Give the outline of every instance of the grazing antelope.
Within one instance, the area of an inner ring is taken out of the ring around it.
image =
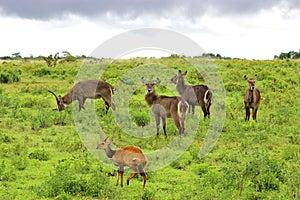
[[[106,82],[101,81],[97,80],[87,80],[85,81],[81,81],[76,83],[72,89],[66,94],[62,97],[60,95],[58,96],[53,92],[49,90],[48,91],[54,95],[56,99],[59,111],[63,111],[65,108],[67,106],[75,100],[79,100],[79,111],[81,111],[81,109],[85,109],[84,104],[87,98],[94,99],[102,98],[104,101],[106,105],[106,113],[107,113],[110,106],[114,110],[115,110],[115,106],[111,98],[114,92],[114,90],[113,86]]]
[[[117,167],[118,165],[118,177],[116,185],[117,187],[119,183],[119,177],[121,177],[121,187],[123,187],[123,179],[124,167],[127,166],[131,168],[134,172],[127,180],[127,185],[129,185],[129,181],[133,178],[139,173],[143,178],[144,182],[143,183],[143,188],[145,188],[145,186],[147,179],[145,171],[145,167],[146,167],[148,161],[147,159],[141,150],[141,149],[135,146],[127,146],[117,150],[112,150],[110,146],[111,142],[113,141],[106,138],[98,145],[96,149],[99,149],[104,150],[108,158],[111,158],[113,162]]]
[[[255,87],[255,82],[257,78],[257,75],[255,75],[252,79],[248,79],[248,78],[245,74],[244,78],[248,83],[248,88],[245,95],[244,99],[244,103],[246,111],[246,116],[245,120],[249,120],[250,116],[250,107],[252,110],[253,120],[256,120],[257,111],[260,103],[260,97],[261,99],[260,92],[256,86]]]
[[[212,92],[207,85],[197,85],[193,86],[185,85],[185,82],[184,77],[187,73],[187,71],[186,70],[183,74],[180,69],[179,71],[178,69],[178,74],[175,75],[170,81],[175,84],[176,84],[176,88],[179,93],[189,104],[192,108],[192,112],[194,115],[194,110],[196,105],[200,106],[204,114],[204,117],[208,116],[209,118],[210,116],[210,107],[212,103]]]
[[[159,135],[159,131],[160,117],[162,120],[163,128],[165,136],[166,137],[167,137],[166,130],[166,118],[173,118],[175,124],[179,131],[179,134],[183,133],[185,128],[184,125],[186,119],[186,115],[189,107],[188,103],[181,97],[177,96],[166,96],[158,95],[156,94],[154,85],[160,83],[159,79],[154,80],[156,81],[151,82],[147,82],[144,77],[142,77],[142,81],[146,86],[146,92],[145,97],[144,97],[148,105],[151,106],[156,121],[157,135]]]

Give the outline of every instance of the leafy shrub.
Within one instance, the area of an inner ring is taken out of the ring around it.
[[[144,112],[134,112],[132,115],[132,119],[138,126],[143,127],[149,124],[150,120],[149,114]]]
[[[41,196],[51,198],[67,194],[74,196],[78,195],[96,197],[104,198],[113,192],[108,185],[109,180],[106,175],[99,170],[94,170],[90,172],[90,176],[84,176],[78,173],[73,167],[74,162],[69,161],[61,163],[55,168],[55,172],[50,175],[49,179],[45,181],[42,185],[36,187],[36,192]]]
[[[1,135],[0,138],[0,142],[3,143],[10,143],[16,139],[12,137],[4,134],[5,135]]]
[[[154,199],[155,193],[150,191],[146,189],[143,194],[142,196],[142,200],[149,200]]]
[[[48,161],[50,158],[49,154],[43,149],[44,150],[35,150],[34,152],[30,153],[28,157],[31,159],[36,159],[40,161]]]
[[[251,161],[250,161],[246,169],[246,176],[251,180],[254,185],[255,189],[260,192],[264,191],[273,190],[278,190],[279,188],[280,182],[284,182],[285,172],[282,170],[286,167],[284,167],[284,163],[282,163],[276,159],[271,157],[269,153],[265,152],[261,152]]]
[[[39,77],[43,77],[49,75],[51,75],[51,71],[49,69],[45,68],[41,68],[33,71],[33,75]]]
[[[0,83],[10,83],[19,82],[21,81],[21,77],[22,71],[20,70],[6,70],[1,73],[0,74]]]
[[[0,166],[0,181],[15,181],[17,177],[16,178],[16,174],[14,168],[12,166],[6,165],[8,164],[4,162],[6,161],[2,161],[1,165]]]
[[[13,166],[18,170],[25,170],[28,164],[28,160],[27,157],[23,156],[15,156],[14,158],[13,156],[12,162]]]
[[[186,152],[179,158],[172,163],[171,166],[176,169],[184,169],[191,164],[192,160],[192,156],[191,156],[190,152],[186,151],[188,152]]]
[[[198,164],[192,167],[192,171],[198,175],[202,176],[207,173],[209,172],[207,171],[209,171],[211,167],[207,164],[205,163],[200,163],[202,164]]]
[[[41,111],[36,115],[32,116],[31,121],[31,126],[32,130],[40,130],[38,129],[43,128],[50,127],[50,126],[52,122],[52,121],[50,117],[51,116],[46,113],[42,111]]]

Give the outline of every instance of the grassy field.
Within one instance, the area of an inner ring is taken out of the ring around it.
[[[0,61],[0,123],[0,199],[300,199],[300,162],[299,158],[300,148],[300,93],[300,62],[289,60],[260,61],[240,60],[214,60],[213,64],[217,67],[226,91],[226,117],[221,135],[212,150],[205,158],[199,158],[199,150],[205,139],[210,120],[204,120],[200,108],[196,106],[196,112],[200,115],[199,125],[194,140],[187,150],[177,159],[164,168],[147,173],[148,181],[144,190],[142,188],[142,180],[140,176],[131,180],[130,185],[123,188],[115,186],[117,176],[108,176],[114,169],[100,161],[86,147],[79,136],[72,108],[77,111],[78,105],[75,101],[63,113],[52,109],[56,107],[55,98],[46,90],[50,89],[63,96],[73,85],[81,69],[95,67],[102,72],[100,79],[109,82],[116,87],[116,95],[122,93],[117,86],[121,82],[126,85],[134,85],[136,80],[122,77],[138,66],[146,66],[150,68],[159,65],[167,66],[175,70],[188,70],[187,81],[192,84],[204,84],[203,78],[185,59],[177,57],[167,58],[140,58],[110,61],[106,60],[96,61],[92,60],[60,63],[55,67],[49,67],[41,60],[28,60]],[[89,109],[96,108],[97,121],[105,134],[113,137],[116,146],[137,145],[145,152],[152,152],[163,147],[177,137],[177,131],[172,120],[167,121],[168,139],[164,139],[162,130],[159,137],[139,138],[129,135],[117,125],[111,108],[106,116],[103,100],[87,100],[86,105],[87,109],[79,113],[84,117],[88,117]],[[251,77],[255,74],[259,75],[256,85],[260,90],[262,98],[256,121],[245,122],[245,112],[243,102],[244,95],[248,85],[243,76]],[[145,88],[141,83],[132,93],[128,102],[130,115],[137,125],[142,127],[148,125],[151,118],[148,107],[143,98]],[[173,94],[171,90],[162,85],[157,85],[157,94]],[[95,77],[92,71],[78,78]],[[161,80],[168,81],[174,74],[166,74]],[[218,113],[214,112],[211,119],[218,119]],[[131,173],[128,169],[125,173],[125,181]],[[188,121],[196,117],[189,113]],[[154,78],[147,74],[148,79]],[[213,102],[212,108],[217,107]]]

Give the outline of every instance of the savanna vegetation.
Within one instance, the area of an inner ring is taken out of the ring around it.
[[[200,116],[199,126],[197,130],[195,140],[181,156],[169,165],[159,170],[147,172],[147,183],[145,189],[142,189],[142,177],[138,176],[130,181],[130,186],[116,187],[116,174],[111,167],[103,163],[88,151],[78,134],[78,128],[76,127],[72,107],[78,108],[77,102],[73,102],[63,113],[53,109],[57,107],[55,98],[46,90],[50,89],[59,94],[65,94],[73,86],[80,68],[84,65],[100,67],[105,64],[109,65],[99,78],[116,86],[120,82],[130,85],[133,80],[120,78],[135,67],[143,65],[150,67],[154,64],[161,64],[177,70],[187,70],[186,80],[191,84],[204,84],[203,77],[184,58],[176,56],[161,58],[138,58],[123,60],[112,60],[76,59],[72,58],[72,62],[57,62],[52,56],[50,65],[43,59],[17,59],[0,61],[0,199],[300,199],[300,123],[299,119],[300,97],[300,62],[296,60],[277,60],[263,61],[259,60],[217,59],[213,61],[222,77],[226,93],[226,117],[222,132],[216,144],[206,157],[199,158],[199,149],[203,142],[211,119],[204,120],[200,107],[195,107]],[[96,110],[97,120],[106,134],[114,138],[114,143],[119,147],[133,145],[140,147],[145,152],[150,152],[162,147],[179,135],[172,119],[168,119],[167,126],[168,138],[165,139],[161,130],[159,137],[137,138],[129,135],[118,126],[111,109],[105,115],[105,103],[100,100],[86,100],[86,110],[81,111],[82,115],[87,114],[94,104]],[[257,121],[246,122],[243,102],[248,83],[243,79],[244,75],[252,76],[257,73],[256,85],[260,90],[262,98],[257,115]],[[145,88],[142,84],[133,93],[129,103],[131,119],[140,127],[147,126],[151,118],[149,108],[144,100]],[[174,94],[162,85],[156,85],[157,94]],[[125,171],[125,180],[132,172]],[[188,121],[195,116],[188,114]],[[211,118],[219,118],[213,112]],[[171,78],[174,74],[165,76]]]

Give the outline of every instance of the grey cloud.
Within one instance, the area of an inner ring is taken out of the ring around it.
[[[184,12],[181,14],[189,18],[200,16],[208,12],[212,12],[217,15],[240,15],[256,13],[262,9],[267,9],[281,2],[285,2],[291,8],[295,7],[299,8],[300,6],[299,0],[250,0],[185,0],[187,1],[179,0],[28,0],[24,1],[16,0],[0,0],[0,8],[8,15],[14,15],[26,18],[44,19],[45,20],[55,17],[60,17],[67,13],[73,13],[90,18],[91,17],[104,15],[105,13],[109,12],[121,17],[133,18],[144,14],[161,15],[170,15],[177,7]]]

